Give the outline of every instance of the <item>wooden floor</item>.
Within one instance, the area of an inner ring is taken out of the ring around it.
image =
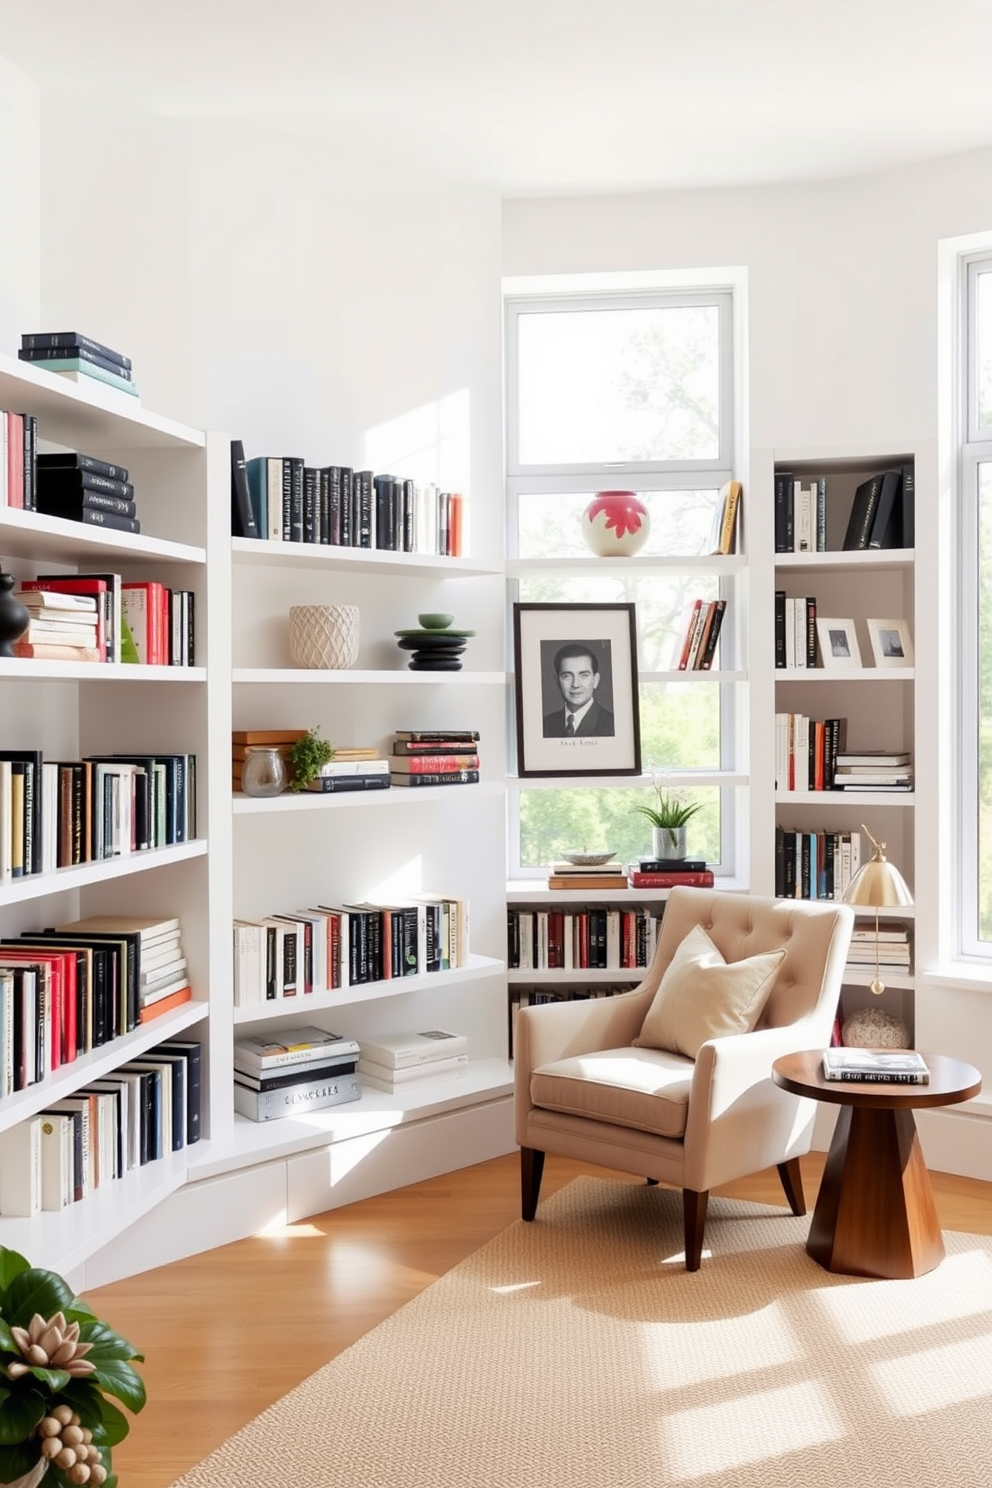
[[[125,1488],[163,1488],[248,1421],[519,1216],[518,1160],[515,1154],[317,1216],[273,1235],[245,1240],[87,1293],[89,1305],[147,1357],[142,1369],[150,1400],[144,1411],[132,1420],[131,1435],[113,1451],[114,1467]],[[932,1175],[943,1228],[992,1235],[992,1185],[947,1175]],[[755,1201],[785,1205],[774,1169],[719,1191]],[[544,1197],[580,1173],[596,1172],[617,1180],[623,1176],[549,1156],[541,1193]],[[812,1208],[824,1155],[812,1154],[802,1161],[807,1201]]]

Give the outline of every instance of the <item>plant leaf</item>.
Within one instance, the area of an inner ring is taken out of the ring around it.
[[[30,1267],[20,1270],[11,1280],[7,1288],[3,1308],[4,1315],[11,1324],[18,1324],[26,1327],[36,1312],[48,1320],[58,1311],[68,1314],[77,1298],[62,1277],[51,1271]]]
[[[29,1262],[17,1252],[6,1247],[0,1247],[0,1294],[6,1291],[14,1278],[19,1272],[29,1268]]]
[[[99,1365],[105,1361],[137,1359],[143,1362],[143,1356],[125,1339],[104,1323],[95,1321],[82,1323],[80,1327],[80,1341],[89,1342],[92,1346],[86,1357],[89,1362]]]
[[[46,1413],[46,1396],[40,1391],[32,1387],[27,1389],[12,1390],[8,1392],[8,1398],[2,1402],[3,1407],[0,1413],[0,1445],[9,1446],[25,1441],[31,1436]]]

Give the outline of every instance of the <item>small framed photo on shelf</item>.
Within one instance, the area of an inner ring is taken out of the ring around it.
[[[907,623],[904,619],[870,619],[866,621],[875,666],[880,668],[911,667],[914,663],[914,649]]]
[[[862,665],[854,620],[850,618],[829,618],[817,616],[816,625],[822,667],[827,668],[858,668]]]
[[[573,776],[639,774],[641,770],[637,672],[635,606],[631,603],[608,603],[600,605],[517,602],[513,608],[517,762],[518,776]]]

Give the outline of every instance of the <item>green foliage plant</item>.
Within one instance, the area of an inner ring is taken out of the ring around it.
[[[321,736],[318,728],[314,726],[292,744],[288,750],[288,759],[292,773],[289,789],[294,792],[303,791],[311,781],[318,777],[323,766],[333,760],[335,752],[332,744]]]
[[[11,1483],[38,1466],[39,1459],[46,1458],[45,1488],[71,1488],[85,1482],[100,1488],[116,1488],[117,1479],[111,1468],[111,1449],[129,1433],[130,1421],[109,1397],[114,1397],[135,1414],[147,1403],[144,1382],[131,1363],[144,1357],[99,1319],[56,1272],[32,1267],[18,1252],[0,1246],[0,1483]]]
[[[683,790],[663,786],[656,781],[654,787],[655,799],[653,803],[637,803],[635,809],[649,821],[654,828],[673,829],[683,827],[702,809],[702,803],[690,801]]]

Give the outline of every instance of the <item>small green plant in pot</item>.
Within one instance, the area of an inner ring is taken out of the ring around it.
[[[313,727],[289,746],[287,756],[292,775],[289,786],[290,791],[297,792],[305,790],[312,780],[317,779],[323,766],[334,758],[335,752],[331,743],[320,735],[319,728]]]
[[[102,1322],[57,1273],[34,1267],[16,1251],[0,1246],[0,1483],[14,1483],[30,1474],[29,1481],[61,1488],[90,1484],[97,1488],[114,1488],[118,1480],[111,1467],[111,1449],[129,1433],[130,1422],[109,1397],[113,1396],[135,1414],[147,1403],[144,1382],[130,1361],[144,1359],[130,1344]]]
[[[688,823],[702,808],[702,803],[691,801],[683,790],[664,786],[656,782],[654,786],[654,800],[650,803],[640,803],[634,808],[650,822],[653,830],[653,852],[657,858],[682,859],[686,854],[686,828]]]

